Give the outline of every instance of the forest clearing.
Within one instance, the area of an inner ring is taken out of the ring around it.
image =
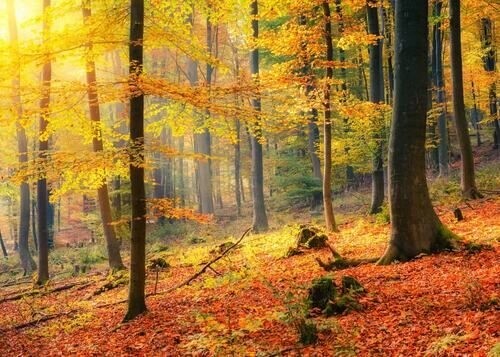
[[[0,161],[0,356],[471,356],[500,357],[500,137],[497,59],[500,4],[495,0],[4,0],[0,2]]]

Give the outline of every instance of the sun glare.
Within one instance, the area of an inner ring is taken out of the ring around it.
[[[28,21],[32,19],[41,14],[41,6],[42,2],[35,0],[14,0],[14,4],[15,8],[18,31],[21,36],[24,30],[26,30],[25,26]],[[0,3],[0,39],[7,41],[9,38],[8,20],[7,5],[7,1],[1,0]]]

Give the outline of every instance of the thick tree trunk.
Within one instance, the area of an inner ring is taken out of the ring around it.
[[[142,72],[143,58],[144,8],[144,0],[131,0],[130,35],[129,53],[130,65],[130,77],[129,84],[131,89],[130,108],[130,138],[132,145],[132,161],[130,165],[131,198],[132,208],[131,245],[130,279],[128,301],[128,306],[124,321],[130,320],[147,310],[145,300],[145,264],[146,204],[143,160],[144,162],[144,95],[138,86],[139,78]]]
[[[107,247],[109,268],[113,271],[125,269],[120,253],[120,244],[116,237],[116,233],[112,224],[113,221],[109,197],[108,186],[105,179],[102,185],[98,190],[98,199],[102,224]],[[89,104],[90,119],[95,124],[96,130],[93,139],[93,152],[103,152],[103,147],[99,101],[97,90],[97,83],[95,67],[95,63],[92,59],[87,59],[86,65],[87,93]],[[82,0],[82,12],[85,25],[91,16],[91,0]],[[88,42],[87,46],[89,51],[92,51],[92,43]]]
[[[396,2],[395,19],[396,23],[395,40],[395,93],[389,152],[389,187],[390,211],[392,227],[389,246],[378,264],[388,264],[395,260],[405,261],[414,257],[421,253],[429,253],[450,246],[451,233],[441,223],[434,211],[428,193],[425,171],[425,142],[428,76],[428,1],[400,0]]]
[[[372,193],[371,197],[370,214],[380,213],[384,199],[384,185],[383,162],[383,128],[380,128],[374,135],[377,145],[372,157]],[[384,102],[384,87],[383,64],[383,52],[382,40],[378,39],[376,43],[369,46],[370,66],[370,101],[379,104]],[[376,36],[380,36],[378,16],[378,5],[376,1],[367,0],[367,15],[368,33]]]
[[[45,176],[37,181],[37,187],[38,223],[38,270],[37,285],[43,285],[48,281],[49,277],[48,257],[49,243],[48,214],[48,207],[49,205],[48,198],[47,180]],[[50,98],[51,76],[52,71],[50,58],[46,58],[43,66],[42,75],[42,94],[40,102],[39,134],[44,135],[47,128],[48,122]],[[43,0],[43,35],[44,41],[48,40],[50,28],[49,20],[47,18],[49,9],[51,5],[51,0]],[[48,139],[39,139],[39,157],[42,161],[47,159],[48,143]]]
[[[474,199],[482,197],[477,189],[475,181],[475,174],[473,154],[469,135],[468,124],[465,115],[465,110],[463,90],[462,60],[461,41],[460,14],[460,0],[449,0],[450,34],[450,53],[452,88],[453,113],[456,131],[461,154],[461,186],[462,194],[464,198]]]
[[[28,146],[26,132],[20,121],[22,117],[22,110],[20,86],[21,75],[20,70],[20,61],[18,43],[18,39],[17,22],[15,13],[14,0],[8,0],[7,5],[10,39],[13,50],[15,55],[13,59],[15,72],[12,82],[13,91],[12,100],[16,115],[16,121],[19,161],[20,166],[25,165],[28,160]],[[19,250],[21,265],[25,274],[31,274],[36,268],[36,264],[29,250],[29,236],[30,214],[30,188],[28,182],[24,182],[20,184],[19,231]]]
[[[260,126],[260,118],[257,118],[254,133],[251,138],[252,173],[252,186],[253,208],[253,220],[252,225],[254,233],[268,230],[268,222],[265,205],[264,192],[263,154],[261,140],[262,134],[262,130]],[[252,27],[254,40],[258,39],[259,31],[259,23],[256,17],[258,16],[258,4],[257,0],[253,0],[251,4]],[[259,70],[259,51],[256,46],[250,53],[250,70],[252,75],[258,80]],[[260,97],[254,97],[251,101],[253,109],[257,112],[261,112],[261,102]]]
[[[331,86],[329,81],[331,81],[333,77],[333,70],[330,64],[327,68],[325,89],[324,96],[324,161],[323,184],[323,193],[324,211],[325,223],[327,231],[338,231],[336,224],[333,210],[331,181],[332,169],[332,160],[331,156],[332,150],[332,132],[331,109],[330,96]],[[332,39],[331,16],[330,9],[328,1],[324,1],[322,4],[324,15],[324,35],[327,48],[326,55],[326,60],[330,62],[333,61],[333,46]]]

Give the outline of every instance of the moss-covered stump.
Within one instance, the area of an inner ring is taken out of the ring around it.
[[[343,294],[351,293],[358,294],[365,292],[364,288],[358,280],[351,276],[342,276],[342,290]]]
[[[308,299],[309,305],[312,310],[316,309],[320,309],[323,315],[328,316],[344,313],[349,310],[360,310],[362,306],[358,301],[357,296],[365,291],[364,287],[354,278],[350,276],[342,276],[342,288],[339,290],[335,283],[331,278],[325,277],[313,280],[311,287],[309,289]]]
[[[322,310],[325,309],[330,300],[335,299],[336,291],[336,286],[332,279],[327,277],[317,279],[313,280],[312,285],[309,290],[308,300],[311,308],[318,308]]]
[[[296,243],[297,247],[304,247],[310,249],[314,249],[326,247],[326,242],[328,239],[328,237],[320,231],[318,227],[303,225],[299,225],[299,231],[297,235]]]

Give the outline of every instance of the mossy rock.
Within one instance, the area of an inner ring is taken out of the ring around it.
[[[320,232],[320,231],[317,227],[304,225],[299,225],[299,230],[297,234],[297,238],[296,243],[297,241],[297,246],[302,245],[306,245],[306,244],[312,237],[317,236]]]
[[[365,289],[358,280],[351,276],[342,276],[342,290],[343,294],[352,293],[358,294],[361,293],[365,292]]]
[[[327,277],[317,279],[313,280],[312,285],[309,290],[308,300],[311,308],[318,308],[322,310],[326,308],[330,300],[334,300],[336,295],[336,286],[332,279]]]
[[[158,258],[150,259],[148,265],[148,269],[162,269],[169,268],[170,266],[170,265],[165,259],[160,257],[161,258]]]
[[[311,237],[305,244],[305,246],[311,249],[314,249],[326,247],[326,243],[329,237],[324,234],[318,234],[316,235]]]

